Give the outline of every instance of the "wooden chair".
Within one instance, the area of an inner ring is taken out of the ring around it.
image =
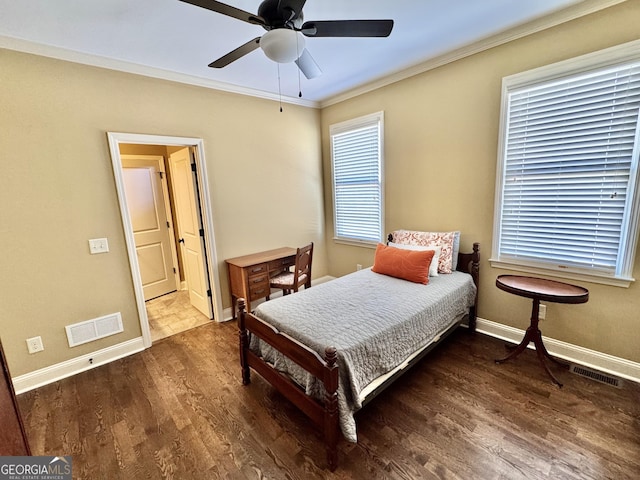
[[[270,287],[275,288],[282,289],[284,296],[292,292],[298,292],[299,288],[304,285],[305,289],[310,288],[311,284],[311,270],[313,251],[313,241],[310,244],[297,249],[295,265],[293,271],[285,271],[276,275],[270,279]]]

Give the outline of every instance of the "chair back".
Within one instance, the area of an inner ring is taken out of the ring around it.
[[[299,287],[304,284],[305,285],[305,289],[311,287],[311,269],[313,254],[313,241],[309,244],[297,249],[294,274],[293,290],[297,292]]]

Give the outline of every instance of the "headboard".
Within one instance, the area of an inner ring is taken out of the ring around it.
[[[470,274],[478,290],[479,288],[480,247],[479,242],[473,242],[472,252],[462,252],[458,251],[457,256],[457,261],[456,270],[461,272]],[[412,238],[405,243],[416,245],[421,245],[420,237],[426,237],[430,232],[398,230],[388,234],[387,243],[395,242],[396,243],[404,243],[401,238]],[[475,331],[475,316],[477,311],[478,295],[476,292],[475,304],[469,320],[471,329]],[[399,231],[404,235],[397,235]],[[426,246],[429,244],[421,244]],[[406,235],[408,233],[411,235]]]

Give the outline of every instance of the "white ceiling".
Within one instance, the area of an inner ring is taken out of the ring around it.
[[[273,98],[278,96],[278,68],[259,49],[222,69],[208,68],[209,63],[264,32],[263,28],[176,0],[0,0],[0,46],[100,66]],[[305,20],[394,19],[394,28],[389,38],[307,38],[306,46],[324,73],[319,77],[308,81],[293,63],[280,65],[281,91],[286,101],[297,101],[300,81],[304,104],[318,105],[367,85],[418,67],[431,60],[480,41],[484,41],[535,20],[536,28],[553,18],[551,24],[617,3],[621,0],[315,0],[308,0],[303,10]],[[228,4],[256,14],[261,0],[227,0]]]

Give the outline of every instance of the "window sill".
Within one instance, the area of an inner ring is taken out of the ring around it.
[[[564,269],[558,269],[544,268],[514,263],[493,259],[489,259],[490,265],[494,268],[499,268],[509,270],[515,270],[520,272],[557,277],[564,279],[576,280],[618,287],[628,288],[635,279],[623,277],[615,277],[571,271]]]
[[[335,236],[333,239],[335,243],[353,246],[369,248],[375,249],[380,242],[367,241],[361,240],[337,238]]]

